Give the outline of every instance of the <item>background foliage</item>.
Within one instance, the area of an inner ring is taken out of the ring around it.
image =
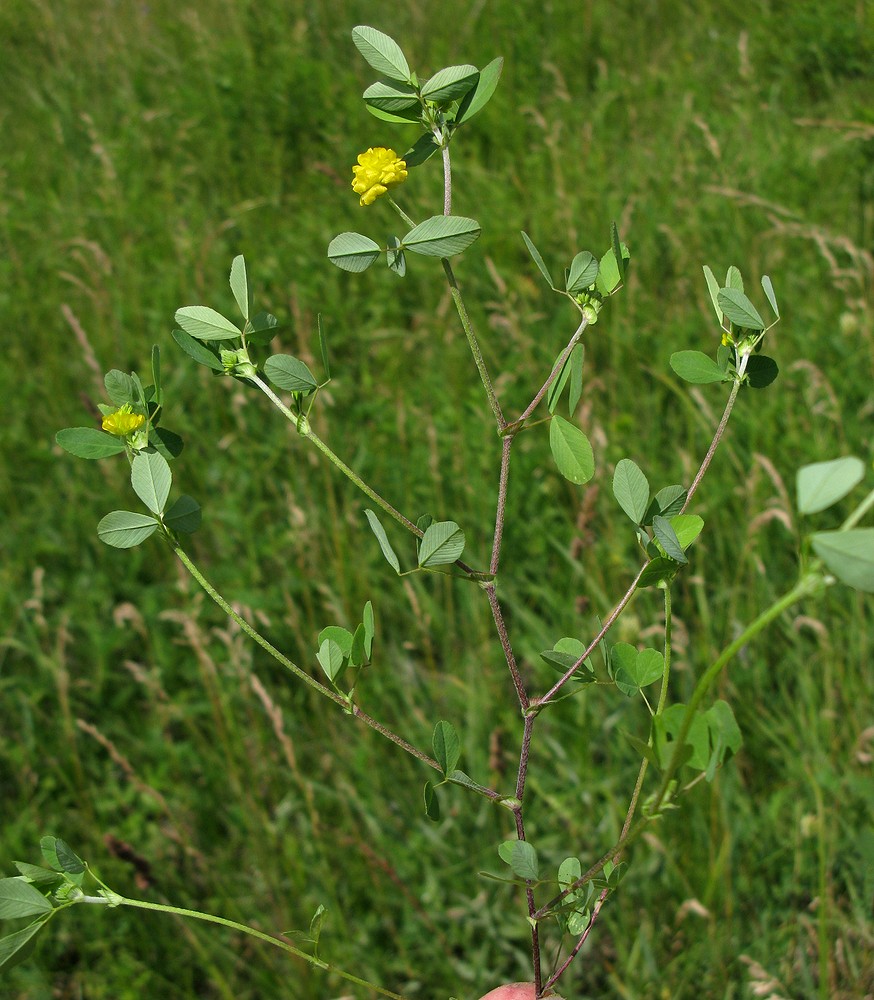
[[[427,262],[416,261],[404,282],[378,268],[360,277],[339,273],[323,256],[331,235],[363,224],[349,169],[361,148],[401,141],[364,112],[358,95],[371,77],[350,46],[350,27],[367,22],[393,34],[419,68],[506,56],[499,93],[455,149],[455,213],[477,216],[485,232],[458,270],[508,410],[527,399],[570,332],[568,313],[546,296],[518,235],[525,228],[548,259],[563,261],[580,246],[600,246],[614,217],[636,258],[629,287],[588,334],[585,426],[596,447],[597,477],[583,493],[562,482],[534,434],[520,441],[501,587],[519,650],[531,663],[561,635],[583,634],[626,586],[637,556],[608,490],[614,462],[628,455],[662,483],[688,480],[722,408],[715,391],[678,384],[666,364],[672,350],[710,348],[714,331],[700,264],[771,274],[784,311],[776,346],[782,376],[773,389],[744,400],[697,502],[708,523],[676,602],[681,688],[794,574],[793,475],[799,465],[853,451],[870,461],[874,167],[872,7],[831,0],[682,4],[676,0],[395,4],[380,21],[369,4],[344,0],[179,3],[7,0],[0,8],[0,258],[4,401],[0,693],[3,858],[33,860],[40,833],[62,835],[123,892],[216,911],[270,930],[304,928],[320,901],[330,909],[323,949],[345,966],[413,997],[470,996],[525,972],[526,930],[506,890],[475,875],[491,868],[511,817],[459,794],[436,827],[422,816],[420,768],[288,680],[202,600],[159,545],[115,553],[97,542],[95,523],[128,489],[124,465],[75,463],[52,444],[58,427],[89,422],[109,367],[145,369],[151,342],[161,343],[171,404],[166,423],[186,427],[178,485],[204,501],[206,519],[192,552],[215,582],[299,662],[313,664],[317,632],[327,623],[354,624],[366,599],[376,605],[380,657],[362,689],[363,707],[426,747],[436,718],[450,718],[464,735],[466,771],[498,781],[517,753],[518,718],[484,602],[465,584],[393,578],[371,538],[359,497],[253,397],[194,368],[169,339],[175,308],[199,301],[225,307],[227,262],[245,252],[261,305],[280,316],[284,349],[313,361],[316,312],[324,313],[336,372],[318,432],[405,511],[430,511],[464,525],[471,553],[490,528],[498,449],[463,336]],[[733,703],[747,743],[738,760],[633,851],[633,866],[565,990],[581,997],[647,997],[860,996],[874,992],[874,706],[869,599],[841,590],[776,627],[737,663],[719,693]],[[20,998],[336,996],[341,985],[212,930],[88,906],[55,930],[2,990]],[[531,766],[538,849],[596,855],[618,827],[635,765],[621,733],[643,727],[640,705],[594,689],[554,710]],[[435,212],[442,183],[435,160],[404,186],[404,204],[419,217]],[[639,596],[614,638],[635,642],[659,613],[657,596]]]

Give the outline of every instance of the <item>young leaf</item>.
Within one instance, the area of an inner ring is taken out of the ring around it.
[[[511,869],[516,876],[527,881],[537,881],[539,873],[539,865],[536,850],[528,841],[509,840],[502,842],[498,849],[499,856]]]
[[[371,85],[364,91],[363,98],[369,110],[377,110],[392,116],[397,116],[401,121],[410,122],[418,120],[421,114],[421,105],[415,88],[408,84],[381,80]]]
[[[425,568],[454,563],[461,556],[465,543],[464,533],[456,523],[451,521],[432,523],[427,529],[419,544],[418,562],[420,567]]]
[[[665,557],[659,556],[652,559],[646,567],[638,582],[638,588],[644,588],[657,585],[663,582],[670,582],[676,574],[678,568],[676,562]]]
[[[687,491],[682,485],[671,485],[660,490],[655,496],[646,513],[644,523],[651,524],[653,515],[658,514],[664,517],[669,518],[678,513],[686,499]]]
[[[566,289],[568,293],[574,294],[586,289],[594,283],[598,274],[598,262],[590,252],[584,251],[577,254],[572,261],[566,280]]]
[[[570,481],[578,485],[588,482],[594,473],[594,458],[591,446],[587,438],[580,429],[560,416],[553,416],[550,427],[550,447],[557,466],[562,475]]]
[[[352,232],[344,232],[335,237],[329,245],[327,253],[329,259],[338,267],[344,270],[355,273],[363,272],[373,264],[380,255],[381,250],[378,244],[368,237]]]
[[[385,531],[374,512],[368,509],[365,513],[371,529],[376,537],[384,556],[396,573],[400,574],[400,567],[398,559],[387,537]]]
[[[448,776],[456,767],[461,753],[460,740],[454,727],[446,721],[439,721],[435,727],[432,739],[432,746],[435,758],[440,766],[444,776]]]
[[[345,661],[342,649],[335,641],[329,638],[322,642],[317,653],[318,661],[328,679],[333,682],[342,671]]]
[[[152,513],[158,515],[162,514],[170,491],[172,476],[167,460],[156,452],[142,452],[133,457],[131,473],[131,484],[135,492]]]
[[[767,356],[759,354],[749,356],[746,372],[748,384],[753,388],[761,389],[771,384],[778,377],[779,369],[775,360]]]
[[[631,459],[622,459],[617,464],[613,479],[613,493],[621,508],[635,524],[641,523],[646,513],[649,502],[649,485],[645,475]]]
[[[335,642],[340,649],[343,657],[349,657],[351,653],[353,642],[353,634],[348,630],[340,626],[328,626],[319,633],[318,640],[320,646],[329,639]]]
[[[615,221],[611,223],[611,246],[613,257],[618,267],[620,280],[624,280],[627,268],[626,261],[628,255],[624,252],[628,249],[620,244],[617,225]]]
[[[763,289],[776,318],[780,318],[779,310],[777,304],[776,298],[771,280],[769,276],[765,275],[761,277],[761,282]]]
[[[104,376],[104,384],[109,400],[117,407],[133,401],[133,383],[131,376],[117,369],[113,369]]]
[[[621,269],[617,259],[616,252],[612,246],[602,257],[599,263],[599,272],[595,282],[597,290],[604,296],[610,295],[619,285],[627,268],[627,262],[630,258],[630,252],[626,244],[621,244],[620,248],[622,263]]]
[[[840,580],[847,585],[863,592],[874,593],[874,528],[865,528],[842,531],[827,531],[814,534],[811,538],[812,547],[828,568]]]
[[[250,310],[250,293],[245,262],[243,255],[238,255],[233,260],[229,277],[230,287],[236,302],[245,320],[249,320]]]
[[[151,353],[151,367],[156,403],[160,406],[163,399],[160,360],[160,350],[158,345],[154,343]]]
[[[686,564],[688,561],[671,523],[663,517],[656,515],[653,519],[653,529],[655,537],[668,557],[681,564]]]
[[[263,366],[265,374],[272,384],[287,391],[309,393],[313,392],[317,387],[317,382],[305,363],[290,355],[279,354],[269,357]]]
[[[172,330],[172,337],[179,347],[190,357],[198,363],[218,373],[224,373],[224,369],[220,359],[214,352],[196,340],[189,334],[180,329]]]
[[[366,634],[365,645],[366,656],[368,660],[371,658],[373,641],[375,636],[375,621],[372,603],[368,600],[364,607],[362,619]]]
[[[661,716],[654,718],[654,743],[659,766],[663,768],[669,763],[674,752],[677,738],[687,709],[684,704],[677,703],[666,709]],[[687,756],[685,763],[694,768],[702,771],[706,769],[710,755],[709,732],[707,724],[702,715],[696,713],[684,744],[692,751]]]
[[[350,663],[355,667],[363,666],[369,662],[369,655],[367,651],[367,635],[365,627],[363,623],[359,623],[354,633],[349,655]]]
[[[723,312],[734,325],[750,330],[760,331],[765,329],[765,324],[754,306],[741,290],[734,288],[724,288],[718,292],[718,302]]]
[[[441,148],[436,141],[434,136],[431,132],[426,132],[421,135],[412,146],[402,156],[408,170],[423,163]]]
[[[548,409],[550,413],[554,413],[560,401],[561,395],[571,375],[571,361],[570,356],[565,362],[561,370],[548,389],[546,399]]]
[[[56,433],[55,439],[57,444],[66,451],[76,457],[88,459],[98,459],[122,453],[126,447],[123,439],[111,435],[95,428],[66,428]]]
[[[194,533],[200,526],[202,518],[202,510],[199,504],[190,496],[183,494],[177,499],[165,513],[163,518],[165,526],[172,531],[188,534]]]
[[[714,360],[702,352],[687,350],[673,353],[670,358],[670,365],[677,375],[690,383],[701,384],[720,382],[725,381],[726,375]]]
[[[424,807],[427,818],[435,822],[439,821],[440,815],[439,801],[436,792],[436,790],[431,781],[426,781],[423,792],[423,797]]]
[[[421,87],[421,95],[424,99],[439,104],[446,104],[452,101],[461,99],[476,86],[479,78],[479,72],[475,66],[465,64],[445,68],[438,71]]]
[[[382,75],[394,80],[410,81],[411,73],[407,61],[399,45],[389,36],[372,27],[360,25],[352,29],[352,39],[357,49],[372,68]]]
[[[480,226],[475,220],[459,216],[433,216],[417,226],[403,237],[403,246],[412,252],[427,256],[446,258],[464,251],[478,238],[481,232]]]
[[[704,714],[704,719],[708,726],[713,754],[711,760],[711,764],[722,764],[737,752],[743,744],[743,737],[730,705],[723,700],[717,700]],[[712,781],[712,773],[708,776]]]
[[[585,354],[585,346],[579,342],[573,349],[570,358],[571,371],[570,375],[568,397],[568,407],[569,417],[573,416],[582,394],[583,388],[583,369]]]
[[[555,290],[556,287],[549,271],[542,257],[528,235],[522,230],[521,235],[530,255],[543,276],[551,288]]]
[[[723,319],[723,313],[718,301],[719,285],[711,269],[707,265],[703,265],[703,269],[711,301],[719,323],[721,326]]]
[[[152,517],[140,513],[125,511],[113,511],[102,518],[97,527],[98,536],[104,543],[117,548],[128,548],[136,546],[153,534],[158,527],[158,522]]]
[[[815,513],[826,509],[845,497],[864,478],[865,466],[861,460],[852,455],[834,460],[812,464],[802,467],[797,474],[797,502],[799,513],[804,514]]]
[[[744,285],[741,273],[737,267],[732,265],[728,268],[726,278],[726,288],[738,291],[744,293]]]
[[[503,64],[503,57],[498,57],[485,66],[479,73],[479,78],[474,88],[468,92],[462,100],[455,118],[457,124],[468,121],[486,105],[494,93],[501,75]]]
[[[30,884],[19,877],[0,879],[0,920],[21,918],[49,912],[54,908],[47,898]]]
[[[184,443],[179,435],[165,428],[153,426],[149,430],[149,445],[152,447],[168,461],[178,457],[184,447]]]
[[[387,252],[387,266],[402,278],[406,272],[406,259],[400,241],[397,237],[393,236],[388,239]]]
[[[219,341],[242,338],[242,331],[218,312],[206,306],[187,306],[176,310],[175,319],[181,329],[197,340],[210,341]]]

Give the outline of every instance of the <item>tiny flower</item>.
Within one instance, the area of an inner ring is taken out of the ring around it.
[[[103,418],[102,425],[103,430],[117,437],[126,437],[141,428],[146,419],[143,415],[133,413],[131,404],[125,404],[117,410]]]
[[[357,157],[358,164],[352,167],[354,178],[352,184],[353,189],[360,197],[360,204],[364,206],[372,204],[377,198],[386,193],[389,187],[402,183],[407,178],[406,162],[399,158],[394,150],[381,147],[372,147]]]

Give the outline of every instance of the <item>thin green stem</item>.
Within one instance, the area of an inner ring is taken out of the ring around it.
[[[242,631],[272,656],[276,661],[317,692],[332,701],[344,710],[426,765],[440,771],[440,766],[435,760],[371,717],[341,695],[321,683],[294,663],[277,649],[263,636],[252,627],[215,589],[182,548],[173,542],[173,551],[193,577],[215,603],[240,627]]]
[[[506,427],[506,423],[473,328],[451,265],[447,258],[442,258],[441,262],[449,285],[451,295],[468,341],[471,352],[487,396],[489,404],[496,421],[499,433]]]
[[[786,610],[800,600],[817,592],[823,585],[822,575],[811,573],[800,579],[797,584],[755,619],[720,655],[701,676],[687,705],[680,728],[675,739],[675,750],[664,772],[661,785],[653,802],[652,813],[657,812],[666,795],[672,779],[679,766],[680,757],[698,708],[712,685],[721,672],[740,650]]]
[[[172,914],[225,927],[252,937],[278,948],[326,972],[332,973],[348,981],[372,991],[391,1000],[406,1000],[403,996],[369,982],[293,946],[282,939],[229,919],[214,915],[171,905],[154,903],[117,896],[117,905]]]
[[[395,202],[391,196],[387,194],[386,199],[403,220],[411,229],[415,228],[416,224],[412,218]]]

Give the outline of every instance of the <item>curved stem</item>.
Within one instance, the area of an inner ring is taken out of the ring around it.
[[[216,590],[181,547],[177,543],[172,543],[173,551],[193,577],[215,603],[240,627],[242,631],[272,656],[275,660],[318,693],[331,700],[340,707],[417,759],[436,770],[441,771],[439,764],[435,760],[365,713],[357,705],[351,704],[341,695],[322,684],[283,654],[249,624]]]
[[[122,897],[116,897],[116,905],[172,914],[206,922],[225,927],[250,936],[278,948],[323,970],[334,974],[348,981],[372,991],[391,1000],[406,1000],[403,996],[369,982],[293,946],[282,939],[229,919],[214,915],[171,905],[154,903]]]

